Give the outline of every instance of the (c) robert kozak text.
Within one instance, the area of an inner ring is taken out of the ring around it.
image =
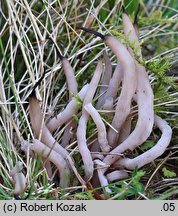
[[[40,205],[42,204],[33,203],[35,204],[29,204],[24,202],[23,204],[23,201],[20,205],[20,211],[22,212],[26,212],[30,211],[33,212],[38,212],[43,211],[41,212],[60,211],[77,211],[75,212],[82,211],[87,211],[86,205],[84,203],[76,204],[66,204],[62,202],[60,203],[56,203],[44,204]]]
[[[63,202],[58,203],[54,202],[52,202],[48,204],[39,204],[36,202],[35,202],[32,204],[31,204],[27,202],[15,203],[16,202],[10,203],[8,203],[8,202],[3,205],[3,211],[6,213],[11,212],[15,213],[20,211],[21,212],[58,212],[86,212],[87,210],[87,206],[82,202],[78,204],[67,204]]]

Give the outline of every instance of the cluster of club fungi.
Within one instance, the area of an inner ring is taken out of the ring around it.
[[[40,103],[37,98],[35,92],[36,85],[30,97],[29,107],[30,119],[35,138],[32,143],[24,140],[21,145],[21,149],[25,152],[30,151],[31,155],[35,154],[41,157],[49,177],[52,176],[52,168],[56,167],[59,174],[59,184],[61,188],[66,188],[74,185],[72,181],[74,174],[78,180],[78,184],[92,188],[103,187],[106,192],[112,193],[108,185],[115,181],[128,178],[128,170],[132,170],[136,167],[140,168],[151,162],[164,153],[171,140],[172,130],[166,121],[154,113],[153,102],[154,98],[152,89],[146,69],[135,60],[132,48],[128,47],[120,40],[113,36],[105,36],[93,30],[82,27],[81,29],[89,33],[99,36],[117,58],[118,63],[113,73],[112,72],[111,62],[106,52],[104,52],[104,58],[105,64],[104,71],[102,61],[98,62],[91,81],[78,92],[78,85],[73,70],[68,60],[64,57],[60,55],[61,62],[66,76],[68,90],[79,97],[82,102],[82,108],[80,111],[75,97],[69,96],[69,102],[65,108],[56,116],[45,122],[43,117],[44,115],[40,107]],[[154,126],[158,128],[162,134],[159,140],[152,148],[133,158],[129,158],[125,152],[131,152],[144,143],[149,138]],[[130,42],[134,42],[136,47],[139,44],[138,35],[139,34],[137,20],[133,24],[123,7],[122,19],[124,32],[129,38]],[[80,152],[84,174],[79,174],[71,153],[68,149],[72,137],[75,137],[77,142],[72,148]],[[87,140],[87,124],[91,116],[96,126],[97,132],[92,144],[88,145]],[[25,189],[24,183],[25,179],[22,175],[21,180],[22,187],[19,187],[17,175],[14,170],[11,174],[16,182],[15,192],[17,195]],[[67,125],[63,134],[62,142],[58,143],[53,136],[53,132],[65,125]],[[133,104],[137,104],[138,110],[138,115],[134,129],[131,125],[133,118],[131,111]],[[98,110],[105,110],[112,120],[109,126],[105,124]],[[80,115],[78,122],[73,119],[73,115]],[[142,57],[141,49],[138,49],[138,54],[141,59]],[[94,96],[98,98],[94,105],[92,104]],[[71,127],[77,133],[70,133]]]

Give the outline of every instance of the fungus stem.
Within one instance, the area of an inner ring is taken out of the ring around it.
[[[149,163],[152,161],[153,161],[164,153],[171,140],[172,133],[172,129],[171,128],[167,123],[166,121],[159,117],[160,116],[155,115],[154,120],[155,118],[155,125],[160,129],[162,133],[161,137],[155,146],[150,149],[142,154],[132,159],[126,158],[119,160],[116,162],[117,166],[123,167],[128,169],[133,170],[136,166],[139,168],[140,168]]]
[[[50,132],[52,132],[58,128],[60,127],[71,119],[74,114],[78,114],[77,113],[79,109],[78,103],[76,99],[74,98],[73,98],[62,112],[61,112],[55,117],[49,120],[49,122],[47,124],[47,128],[48,128]],[[82,100],[84,99],[86,94],[89,87],[89,84],[86,84],[80,91],[78,94],[79,98]]]
[[[89,115],[83,107],[82,111],[82,115],[79,121],[77,131],[77,135],[78,147],[83,160],[85,173],[85,178],[84,176],[85,181],[89,181],[92,177],[93,176],[94,166],[92,158],[89,150],[87,145],[86,138],[86,132]],[[98,85],[102,72],[102,61],[99,61],[98,63],[92,79],[90,83],[89,87],[84,100],[83,105],[84,106],[89,103],[91,103]]]
[[[95,123],[97,127],[98,133],[98,142],[102,151],[105,152],[109,152],[110,148],[110,146],[108,144],[106,130],[105,126],[101,118],[101,117],[97,111],[92,105],[90,102],[89,104],[85,105],[84,108],[91,116]]]
[[[63,188],[67,187],[69,184],[70,180],[69,175],[70,177],[70,171],[66,162],[61,155],[56,152],[48,147],[44,144],[38,140],[36,138],[32,144],[31,144],[26,141],[23,141],[21,145],[21,149],[26,152],[28,148],[33,151],[39,156],[42,156],[45,160],[47,159],[53,163],[55,164],[59,171],[60,175],[60,186]]]
[[[26,178],[22,172],[23,166],[22,162],[18,161],[15,166],[10,172],[9,175],[10,173],[10,177],[11,175],[14,181],[14,196],[17,197],[22,193],[25,191],[26,183]]]

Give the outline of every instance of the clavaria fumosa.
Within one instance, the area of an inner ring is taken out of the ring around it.
[[[36,153],[42,160],[50,178],[55,166],[58,171],[59,184],[61,188],[66,188],[74,185],[73,177],[75,175],[79,183],[85,186],[89,183],[95,185],[103,186],[107,193],[111,193],[108,183],[128,178],[129,174],[128,170],[132,170],[137,167],[140,168],[153,161],[164,153],[171,140],[172,132],[171,128],[165,120],[155,114],[153,104],[154,97],[153,92],[146,69],[138,63],[134,56],[134,51],[119,39],[113,36],[108,36],[82,26],[81,30],[95,35],[101,38],[105,44],[117,58],[117,66],[112,74],[112,64],[107,52],[103,52],[104,58],[104,63],[100,60],[97,64],[91,81],[79,90],[74,72],[68,60],[58,53],[65,73],[69,95],[69,101],[65,109],[64,109],[54,117],[44,121],[43,116],[44,114],[35,93],[35,88],[30,96],[29,110],[31,123],[35,139],[32,142],[22,141],[22,150],[26,152],[28,148],[31,154]],[[162,134],[158,142],[152,148],[133,158],[128,158],[124,153],[129,150],[131,152],[144,143],[149,137],[153,130],[153,126],[157,127]],[[126,35],[131,43],[135,42],[135,46],[139,47],[137,19],[133,24],[123,8],[122,19],[125,37]],[[88,145],[87,125],[92,118],[96,129],[93,137],[93,141]],[[79,152],[81,159],[81,163],[84,173],[82,174],[77,170],[73,156],[74,151]],[[53,136],[56,130],[62,128],[65,124],[65,129],[63,135],[62,143],[58,143]],[[133,104],[137,104],[138,110],[138,116],[136,124],[132,124],[133,116],[132,110]],[[105,109],[107,117],[112,119],[109,125],[107,124],[100,112]],[[141,48],[138,48],[137,53],[141,60],[142,56]],[[73,115],[78,116],[78,121],[74,120]],[[70,126],[74,132],[70,134]],[[81,105],[78,106],[79,100]],[[15,187],[18,188],[17,182]],[[57,50],[56,42],[55,46]]]

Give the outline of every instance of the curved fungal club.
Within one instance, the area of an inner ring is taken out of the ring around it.
[[[35,140],[30,143],[23,141],[22,148],[25,152],[28,148],[34,151],[38,155],[42,154],[42,159],[54,164],[58,168],[60,179],[60,186],[64,188],[72,184],[69,177],[73,171],[82,185],[91,184],[88,182],[99,181],[100,186],[104,187],[106,192],[111,193],[110,187],[107,187],[108,183],[122,179],[126,179],[129,175],[127,171],[136,167],[140,168],[145,165],[151,162],[164,153],[171,140],[172,130],[168,123],[160,117],[154,114],[153,101],[154,98],[152,89],[146,69],[138,63],[134,56],[133,50],[117,38],[113,36],[106,36],[93,30],[81,27],[81,30],[95,35],[101,38],[105,44],[117,58],[117,65],[112,73],[112,65],[108,54],[104,51],[104,60],[105,64],[104,71],[102,61],[98,62],[92,78],[90,84],[86,84],[79,92],[74,72],[68,60],[61,55],[56,47],[65,72],[69,93],[72,92],[80,99],[81,105],[79,109],[76,98],[69,97],[69,102],[65,109],[60,112],[57,116],[50,119],[45,123],[44,116],[39,103],[34,93],[30,97],[30,104],[29,108],[31,123],[34,134]],[[162,134],[156,145],[147,151],[140,155],[134,158],[123,158],[124,153],[128,150],[132,151],[145,142],[149,137],[152,131],[154,125],[159,128]],[[77,145],[70,145],[69,141],[64,141],[68,139],[63,139],[62,144],[57,142],[52,134],[58,129],[69,123],[73,119],[73,115],[77,115],[79,119],[74,125],[75,132],[71,136],[76,141]],[[139,43],[138,36],[139,33],[137,20],[138,10],[135,18],[134,25],[123,9],[122,19],[124,30],[124,34],[128,36],[130,42],[135,42],[136,47]],[[78,150],[81,156],[81,162],[83,166],[84,174],[81,176],[75,167],[75,163],[70,154],[71,148],[74,146]],[[89,146],[87,130],[88,123],[91,118],[94,123],[95,131],[91,137],[92,139]],[[132,125],[132,117],[131,109],[133,106],[133,101],[138,105],[138,117],[135,126]],[[142,58],[141,48],[138,48],[138,56]],[[107,124],[105,118],[111,118],[111,122]],[[102,112],[107,111],[103,118]]]
[[[23,163],[19,161],[18,161],[11,171],[10,170],[9,174],[12,178],[14,183],[14,195],[18,200],[18,196],[22,194],[25,190],[26,186],[26,178],[22,172],[23,167]]]

